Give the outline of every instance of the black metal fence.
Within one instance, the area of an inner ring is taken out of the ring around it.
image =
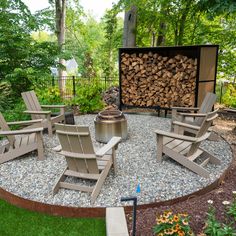
[[[95,86],[101,88],[103,92],[112,86],[117,86],[119,85],[119,81],[118,77],[116,78],[104,78],[106,77],[100,78],[84,78],[76,76],[64,76],[62,77],[52,77],[51,83],[51,87],[52,86],[56,88],[62,88],[63,94],[63,99],[69,99],[74,97],[77,95],[77,91],[82,87],[86,85],[88,85]]]

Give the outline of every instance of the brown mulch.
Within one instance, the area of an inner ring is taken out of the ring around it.
[[[213,205],[216,209],[216,216],[219,221],[226,223],[227,218],[225,214],[225,206],[221,203],[224,201],[232,201],[233,196],[232,191],[236,191],[236,163],[235,159],[236,155],[236,134],[235,129],[236,123],[234,120],[230,120],[219,118],[215,123],[214,130],[231,144],[231,147],[234,155],[234,159],[225,178],[217,188],[203,195],[194,197],[185,201],[181,202],[168,206],[158,207],[154,208],[142,209],[137,211],[137,219],[136,236],[149,236],[153,235],[152,229],[155,224],[156,216],[160,214],[165,210],[171,210],[175,213],[188,213],[190,216],[190,224],[195,234],[199,234],[203,232],[203,230],[207,216],[207,214],[209,207],[208,200],[212,200],[214,202]],[[130,235],[132,231],[132,214],[128,214],[127,218]],[[234,226],[236,229],[236,222]]]

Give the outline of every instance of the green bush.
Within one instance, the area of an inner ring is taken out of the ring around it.
[[[2,111],[6,109],[10,106],[12,105],[12,99],[10,95],[12,94],[10,93],[12,93],[10,84],[4,81],[2,82],[0,82],[0,111]]]
[[[227,223],[220,222],[217,220],[216,215],[216,209],[212,206],[213,202],[212,200],[208,200],[209,205],[209,209],[207,215],[207,220],[205,226],[204,232],[206,235],[213,236],[232,236],[236,235],[236,231],[234,227],[232,226],[235,224],[236,214],[236,191],[233,191],[233,201],[231,202],[226,200],[221,203],[226,206],[225,207],[226,213],[226,217],[223,221]]]
[[[40,102],[42,104],[48,105],[53,104],[62,104],[63,102],[61,97],[60,94],[59,88],[51,86],[49,86],[49,87],[37,89],[35,89],[35,91]]]
[[[1,110],[6,121],[18,121],[29,120],[31,115],[23,113],[24,110],[26,110],[26,108],[24,104],[23,100],[16,103],[13,107],[9,107],[9,109]],[[14,128],[13,126],[12,128]]]
[[[80,111],[80,112],[84,113],[93,112],[101,110],[104,106],[104,104],[102,100],[102,86],[100,82],[96,80],[92,81],[94,82],[81,82],[77,88],[76,86],[76,97],[71,99],[66,102],[69,105],[79,105]]]
[[[229,84],[226,89],[226,91],[223,96],[222,98],[222,102],[227,106],[236,108],[236,87],[230,84]]]

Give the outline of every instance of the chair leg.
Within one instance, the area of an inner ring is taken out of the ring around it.
[[[157,135],[156,133],[157,147],[157,161],[160,162],[162,161],[163,147],[163,136],[161,135]]]
[[[220,160],[210,153],[204,149],[203,148],[199,148],[203,151],[203,154],[201,154],[208,158],[210,158],[210,162],[213,164],[219,164],[222,162]]]
[[[37,147],[38,155],[38,160],[44,160],[46,159],[44,155],[43,141],[42,138],[42,132],[36,134],[37,138],[37,143],[38,149]]]
[[[104,169],[101,173],[99,179],[97,181],[95,187],[94,185],[94,189],[91,195],[91,203],[93,204],[95,201],[100,191],[104,181],[105,181],[105,179],[108,174],[111,167],[112,163],[113,162],[109,161],[108,162]]]
[[[69,168],[67,166],[61,175],[56,183],[53,188],[52,193],[54,196],[59,190],[60,186],[60,182],[63,182],[66,178],[65,174],[64,176],[65,171]]]
[[[209,172],[204,168],[193,161],[190,161],[187,157],[172,150],[168,148],[165,148],[164,150],[165,154],[185,167],[203,177],[208,178],[209,176]]]
[[[112,149],[112,160],[115,174],[117,174],[117,168],[116,155],[116,151],[114,146]]]
[[[48,124],[48,133],[49,137],[53,137],[53,133],[52,126],[51,122],[49,123]]]

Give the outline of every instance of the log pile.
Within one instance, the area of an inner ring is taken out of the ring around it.
[[[159,106],[163,108],[168,108],[172,106],[194,106],[197,66],[197,59],[193,59],[183,55],[177,55],[173,57],[166,57],[162,56],[157,53],[150,52],[148,53],[135,53],[131,54],[125,53],[121,53],[121,75],[122,97],[122,103],[125,105],[139,106],[150,107]]]
[[[104,101],[106,105],[106,109],[111,109],[113,108],[118,109],[119,105],[119,88],[117,87],[113,86],[111,87],[102,94],[103,100]]]

